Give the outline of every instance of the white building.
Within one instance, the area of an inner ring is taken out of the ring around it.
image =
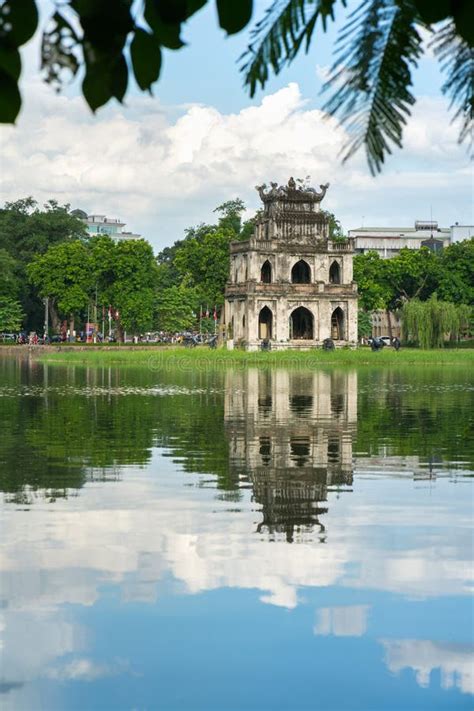
[[[109,218],[101,214],[94,214],[88,215],[83,210],[77,209],[72,211],[72,214],[80,219],[85,223],[90,236],[107,235],[116,241],[120,241],[134,239],[141,239],[141,235],[122,230],[126,225],[117,218]]]
[[[474,237],[474,225],[459,225],[459,223],[456,223],[450,227],[451,237],[451,243],[462,241]]]
[[[451,233],[453,228],[439,228],[437,221],[425,221],[417,220],[413,227],[365,227],[349,230],[349,236],[355,240],[355,254],[361,254],[371,251],[377,251],[382,258],[395,257],[402,248],[418,249],[428,240],[433,239],[440,248],[447,247],[451,242]]]

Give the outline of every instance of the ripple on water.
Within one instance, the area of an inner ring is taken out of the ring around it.
[[[181,386],[158,386],[154,387],[122,386],[117,387],[91,386],[78,387],[66,385],[56,386],[29,385],[25,386],[6,386],[0,387],[0,398],[5,397],[17,398],[20,397],[41,397],[47,395],[52,395],[62,397],[76,395],[86,397],[109,396],[127,396],[131,395],[150,396],[163,396],[207,394],[221,391],[213,390],[206,388],[193,388]]]

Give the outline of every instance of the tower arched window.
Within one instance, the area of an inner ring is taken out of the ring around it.
[[[339,263],[334,260],[330,267],[329,274],[329,282],[335,284],[341,284],[341,272]]]
[[[272,268],[271,264],[269,260],[266,260],[263,264],[261,268],[261,272],[260,281],[263,283],[271,283],[272,281]]]
[[[261,309],[259,314],[258,329],[258,337],[264,340],[272,338],[272,329],[273,315],[271,310],[266,306]]]
[[[333,312],[331,318],[331,338],[334,340],[344,340],[345,321],[344,317],[344,313],[340,307],[337,307]]]
[[[293,267],[291,271],[291,282],[297,284],[306,284],[311,282],[311,272],[309,264],[304,260],[299,260]]]
[[[293,311],[290,317],[290,338],[297,340],[310,340],[314,338],[314,327],[313,323],[314,321],[312,313],[306,307],[299,307]]]

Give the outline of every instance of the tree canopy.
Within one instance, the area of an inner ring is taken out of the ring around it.
[[[424,349],[443,347],[446,337],[457,340],[468,331],[472,314],[472,308],[468,305],[439,301],[436,294],[432,294],[428,300],[423,302],[416,298],[404,304],[403,309],[402,329],[404,340],[414,342]]]
[[[217,225],[202,224],[186,230],[185,238],[175,242],[172,247],[167,247],[158,254],[158,322],[161,330],[178,331],[187,329],[194,323],[202,308],[220,309],[224,302],[224,289],[228,278],[230,265],[229,245],[231,241],[247,239],[253,230],[254,218],[242,223],[242,214],[245,210],[245,204],[238,198],[224,202],[213,211],[219,216]],[[178,306],[179,300],[182,304],[181,312]]]
[[[354,256],[354,280],[357,281],[361,308],[369,312],[380,309],[397,309],[413,299],[426,302],[435,292],[442,301],[474,306],[474,240],[470,239],[450,245],[437,255],[424,246],[418,250],[404,248],[394,258],[382,259],[376,251]]]
[[[26,327],[33,330],[40,328],[43,322],[43,311],[44,307],[27,275],[27,266],[36,256],[44,254],[51,246],[86,238],[87,232],[83,222],[71,214],[69,204],[61,205],[52,199],[41,207],[31,196],[7,203],[0,210],[0,293],[4,293],[19,301],[26,316]]]
[[[69,317],[71,322],[71,330],[74,329],[74,317],[87,306],[93,283],[93,277],[88,246],[77,240],[51,246],[46,253],[35,258],[27,268],[28,275],[31,281],[37,288],[41,297],[49,297],[54,301],[60,312]]]
[[[326,87],[332,92],[325,108],[346,123],[350,136],[345,155],[346,159],[364,144],[371,172],[379,172],[386,157],[394,146],[401,146],[403,129],[415,100],[412,73],[424,51],[421,29],[433,33],[432,46],[447,77],[442,90],[450,97],[455,116],[461,120],[460,141],[470,140],[474,100],[474,4],[469,0],[361,0],[336,42],[335,59]],[[93,112],[114,98],[122,102],[126,95],[131,73],[141,91],[151,91],[161,72],[163,50],[179,50],[185,45],[181,38],[182,25],[211,0],[92,0],[65,0],[46,16],[44,26],[39,28],[38,0],[3,0],[0,9],[0,122],[15,122],[22,102],[19,86],[21,67],[20,48],[39,31],[41,35],[41,71],[45,80],[59,90],[67,78],[82,74],[82,94]],[[251,30],[250,43],[239,61],[245,85],[253,97],[258,87],[265,87],[271,73],[277,74],[304,51],[308,52],[312,41],[344,12],[347,0],[279,0],[271,3],[263,18]],[[215,0],[219,26],[229,34],[238,33],[249,25],[253,11],[253,0]]]

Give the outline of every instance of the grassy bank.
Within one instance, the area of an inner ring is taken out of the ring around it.
[[[309,368],[321,365],[385,366],[402,365],[416,365],[463,366],[468,368],[474,366],[474,351],[457,349],[423,351],[418,349],[403,349],[397,352],[390,348],[374,353],[368,348],[360,348],[356,350],[337,350],[329,353],[319,349],[300,352],[291,351],[253,352],[217,350],[213,351],[205,347],[189,349],[183,347],[171,348],[141,348],[137,349],[105,348],[99,350],[95,348],[78,350],[74,348],[64,347],[54,350],[39,349],[34,352],[34,356],[42,361],[72,364],[99,365],[127,365],[142,366],[152,369],[158,369],[166,367],[196,368],[261,365]]]

